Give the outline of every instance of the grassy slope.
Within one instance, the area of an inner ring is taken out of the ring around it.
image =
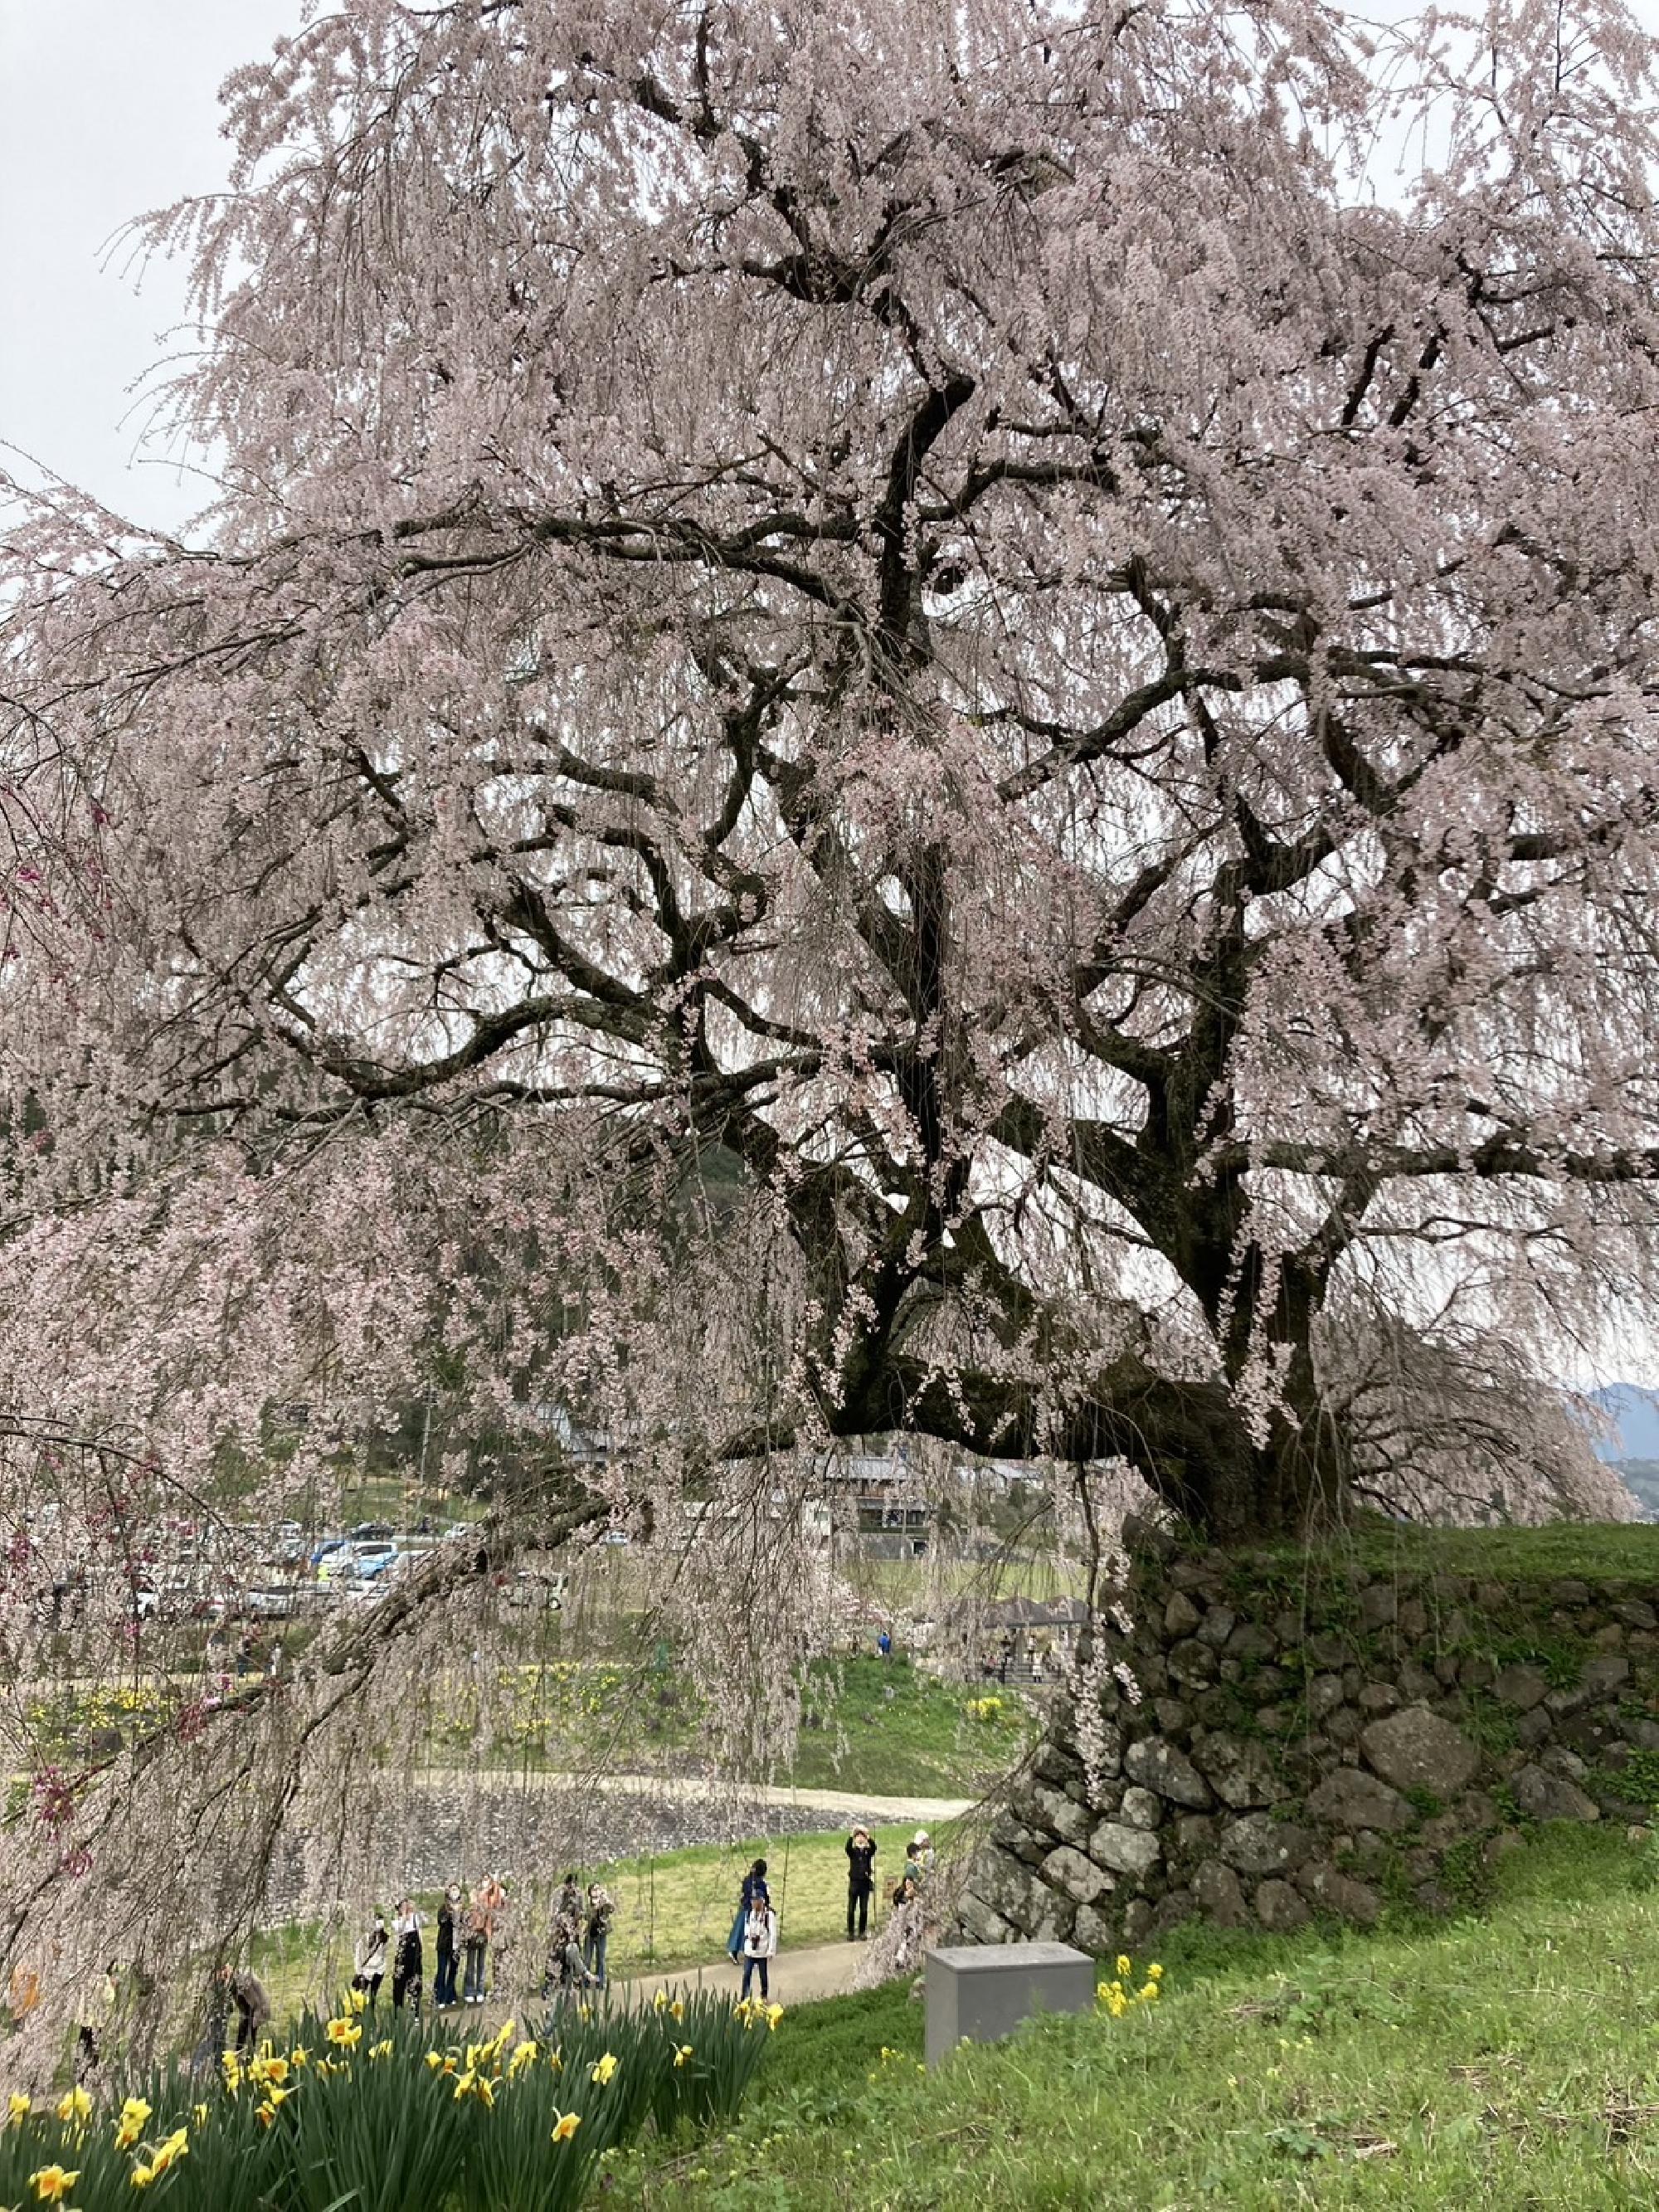
[[[793,2014],[779,2033],[750,2118],[724,2148],[669,2167],[638,2157],[619,2174],[616,2203],[653,2212],[683,2204],[722,2212],[1018,2207],[1027,2212],[1077,2207],[1399,2208],[1401,2212],[1563,2207],[1573,2212],[1650,2204],[1659,2192],[1659,2055],[1650,1993],[1659,1978],[1659,1906],[1645,1857],[1615,1832],[1549,1830],[1503,1865],[1498,1900],[1486,1917],[1443,1925],[1402,1924],[1369,1936],[1327,1929],[1286,1939],[1179,1930],[1162,1945],[1169,1998],[1115,2024],[1103,2015],[1036,2023],[1005,2046],[961,2052],[933,2079],[917,2073],[922,2014],[901,1987]]]
[[[888,1796],[977,1796],[1017,1762],[1036,1723],[1016,1695],[1002,1693],[998,1711],[984,1721],[971,1717],[966,1706],[997,1687],[943,1683],[902,1662],[860,1657],[814,1669],[813,1691],[823,1726],[804,1726],[798,1739],[796,1763],[789,1781],[799,1788],[848,1788]]]
[[[846,1789],[892,1796],[975,1796],[1018,1759],[1036,1724],[1015,1694],[1000,1693],[999,1711],[980,1719],[968,1712],[969,1702],[999,1694],[996,1685],[943,1683],[903,1660],[856,1656],[813,1663],[793,1770],[775,1778],[781,1787]],[[528,1668],[520,1722],[480,1763],[501,1771],[578,1770],[588,1765],[613,1771],[648,1771],[694,1755],[701,1746],[702,1711],[671,1674],[659,1680],[617,1666],[586,1662],[549,1676],[539,1692]],[[476,1760],[467,1723],[434,1740],[434,1758]]]

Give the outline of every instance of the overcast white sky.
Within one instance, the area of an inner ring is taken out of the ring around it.
[[[138,295],[133,271],[100,264],[106,242],[131,217],[223,181],[228,161],[215,94],[224,76],[300,26],[302,0],[0,0],[0,436],[139,520],[173,527],[204,502],[202,489],[153,461],[133,465],[142,412],[129,416],[133,386],[166,350],[165,334],[182,312],[179,271],[153,265]]]
[[[133,406],[134,388],[166,350],[165,336],[183,309],[179,271],[152,264],[140,295],[134,270],[102,258],[108,240],[132,216],[222,182],[228,163],[215,94],[231,68],[266,53],[274,40],[300,27],[303,0],[0,0],[0,437],[137,520],[173,528],[204,502],[203,488],[155,459],[134,465],[145,410]],[[1394,18],[1411,12],[1415,0],[1364,0],[1357,12]],[[1634,0],[1636,14],[1659,33],[1659,0]]]

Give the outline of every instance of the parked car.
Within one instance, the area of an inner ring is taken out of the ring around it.
[[[311,1550],[310,1540],[299,1523],[291,1521],[283,1522],[272,1532],[268,1547],[269,1557],[272,1563],[283,1567],[297,1567],[307,1564]]]
[[[358,1543],[380,1544],[394,1540],[396,1532],[392,1525],[382,1522],[368,1522],[356,1526],[350,1532],[352,1540]]]
[[[389,1541],[364,1541],[351,1546],[352,1570],[359,1581],[372,1580],[386,1573],[396,1565],[400,1556],[397,1545]]]
[[[334,1555],[349,1548],[349,1540],[343,1537],[323,1538],[310,1550],[307,1563],[313,1571],[325,1561],[334,1560]]]

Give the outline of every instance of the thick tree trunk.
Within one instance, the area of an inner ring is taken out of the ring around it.
[[[994,1377],[957,1377],[949,1385],[901,1358],[890,1362],[859,1399],[844,1408],[836,1425],[848,1436],[915,1428],[990,1455],[1052,1455],[1080,1462],[1120,1456],[1135,1467],[1153,1491],[1192,1525],[1223,1542],[1278,1536],[1299,1537],[1340,1516],[1346,1503],[1347,1456],[1340,1432],[1322,1413],[1312,1389],[1311,1364],[1304,1353],[1292,1352],[1285,1382],[1297,1395],[1271,1418],[1265,1439],[1258,1443],[1224,1382],[1172,1380],[1132,1355],[1125,1355],[1101,1376],[1094,1393],[1057,1425],[1030,1392]]]

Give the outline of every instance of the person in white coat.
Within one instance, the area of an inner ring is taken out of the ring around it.
[[[366,1994],[368,2006],[372,2010],[385,1973],[390,1936],[384,1916],[377,1911],[368,1930],[357,1948],[352,1988]]]
[[[749,1998],[751,1978],[757,1971],[762,2001],[769,1998],[769,1965],[777,1950],[777,1917],[768,1897],[757,1896],[746,1917],[744,1929],[741,1999]]]

